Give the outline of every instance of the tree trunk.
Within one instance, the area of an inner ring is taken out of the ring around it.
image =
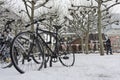
[[[88,54],[89,52],[88,53],[89,49],[88,46],[89,36],[89,32],[86,32],[85,43],[85,53]]]
[[[35,4],[33,0],[32,2],[31,6],[32,4],[31,14],[31,18],[30,19],[32,24],[34,22],[34,6]],[[31,31],[34,31],[34,24],[31,25]]]
[[[15,37],[17,35],[18,29],[16,25],[15,28]]]
[[[83,43],[84,45],[83,41],[83,37],[81,37],[81,50],[83,54],[84,52],[84,46]]]
[[[101,30],[102,29],[101,20],[102,16],[101,18],[101,7],[102,1],[100,0],[98,0],[98,13],[97,11],[98,16],[98,20],[97,24],[98,30],[98,34],[100,46],[100,55],[104,55],[103,42]]]

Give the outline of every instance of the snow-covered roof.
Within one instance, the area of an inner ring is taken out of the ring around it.
[[[114,36],[119,35],[120,37],[120,29],[116,28],[112,29],[111,29],[104,33],[109,36]]]

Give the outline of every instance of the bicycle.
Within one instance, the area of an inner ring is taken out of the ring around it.
[[[10,31],[12,30],[8,30],[11,28],[9,27],[12,22],[14,22],[14,20],[8,20],[5,25],[5,28],[3,32],[3,35],[1,35],[0,42],[0,60],[1,68],[5,68],[13,66],[12,65],[12,64],[10,56],[10,46],[12,41],[12,37],[10,35]]]
[[[25,26],[27,27],[33,24],[37,24],[35,31],[35,32],[26,31],[24,32],[19,33],[13,40],[10,51],[11,55],[11,58],[14,66],[18,72],[23,73],[27,71],[29,71],[25,69],[29,67],[30,66],[26,66],[24,62],[24,64],[22,63],[22,67],[23,66],[27,67],[23,69],[21,66],[20,62],[26,61],[26,63],[34,62],[35,64],[33,65],[39,65],[39,67],[37,66],[36,70],[40,70],[43,66],[43,64],[45,68],[47,65],[47,63],[50,59],[50,67],[52,67],[52,62],[57,62],[58,60],[59,58],[59,60],[63,65],[68,67],[73,66],[73,65],[75,61],[75,55],[76,54],[72,53],[71,44],[69,43],[68,45],[68,41],[65,45],[64,43],[58,34],[58,30],[62,27],[60,26],[54,25],[55,30],[56,28],[55,34],[54,32],[46,31],[48,30],[43,30],[39,28],[39,23],[37,22],[40,22],[46,19],[40,19],[36,21],[34,21],[34,22],[27,25]],[[29,47],[28,48],[24,47],[24,43],[25,44]],[[22,61],[20,60],[18,59],[21,59],[16,57],[21,57]],[[64,63],[67,61],[69,61],[69,63]],[[26,44],[27,43],[29,44]],[[21,49],[23,50],[20,50]]]

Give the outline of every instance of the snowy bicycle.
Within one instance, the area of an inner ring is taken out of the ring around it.
[[[10,28],[10,24],[15,21],[13,20],[8,20],[5,25],[5,29],[3,30],[3,34],[1,35],[0,42],[0,64],[2,68],[5,68],[13,66],[12,65],[11,59],[10,56],[10,46],[13,38],[10,34],[10,30],[11,32]]]
[[[38,20],[33,22],[35,23],[31,23],[26,26],[27,27],[33,24],[37,24],[35,32],[26,31],[24,32],[19,33],[13,40],[10,51],[11,54],[11,58],[14,66],[18,72],[23,73],[32,70],[40,70],[43,66],[44,64],[45,68],[47,66],[47,62],[50,61],[50,66],[52,66],[52,62],[57,62],[59,58],[59,60],[63,65],[68,67],[73,65],[75,61],[75,55],[76,54],[72,53],[69,41],[67,41],[67,43],[64,41],[62,41],[58,34],[58,30],[62,27],[60,26],[54,25],[54,27],[56,30],[56,32],[52,32],[45,30],[39,29],[39,22],[43,21],[45,19],[42,19]]]

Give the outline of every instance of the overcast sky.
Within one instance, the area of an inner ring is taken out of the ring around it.
[[[49,5],[54,6],[55,11],[56,10],[58,10],[59,13],[63,15],[68,15],[68,11],[67,10],[69,6],[70,8],[71,2],[77,5],[89,5],[90,3],[90,1],[84,0],[50,0],[48,4],[49,7]],[[25,9],[24,8],[24,5],[22,1],[23,0],[3,0],[7,2],[7,6],[4,6],[11,9],[17,13],[21,10]],[[120,5],[118,5],[116,6],[111,9],[110,8],[110,12],[115,13],[120,13]],[[37,12],[38,14],[38,10],[40,12],[46,13],[44,12],[47,12],[46,8],[40,8],[42,9],[37,9],[36,13]],[[109,5],[113,3],[113,2],[109,3],[107,4]],[[95,2],[94,5],[97,5]]]
[[[117,5],[113,7],[111,11],[113,12],[111,13],[119,13],[120,15],[120,5]]]
[[[68,6],[69,7],[72,1],[74,4],[81,5],[89,5],[90,3],[90,1],[84,0],[86,1],[80,0],[49,0],[52,2],[49,4],[53,4],[51,5],[57,8],[57,6],[61,7],[61,8],[62,13],[64,9],[65,10]],[[15,11],[19,11],[19,10],[24,8],[24,6],[22,0],[3,0],[5,1],[10,3],[7,3],[9,8],[13,9]],[[111,9],[112,13],[120,13],[120,5],[119,5],[115,6],[115,7]],[[112,2],[110,3],[107,5],[112,4]],[[1,2],[2,0],[0,0]],[[94,5],[95,5],[95,4],[94,3]]]

